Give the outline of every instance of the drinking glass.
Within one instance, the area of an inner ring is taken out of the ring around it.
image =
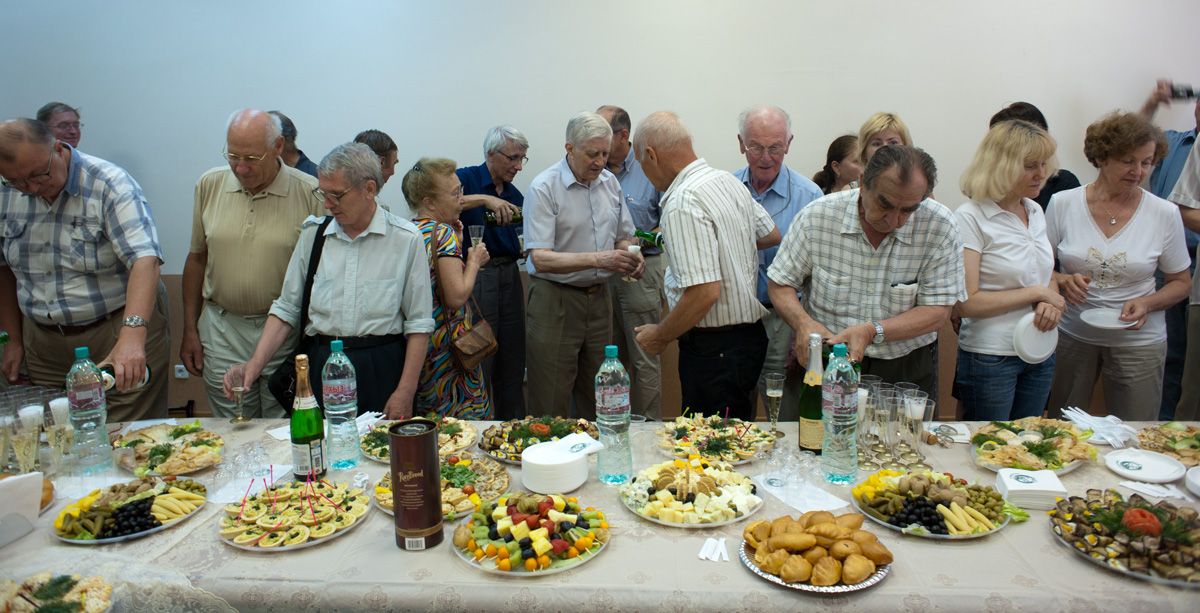
[[[472,225],[468,227],[472,248],[477,247],[482,241],[484,226],[480,225]]]
[[[56,398],[49,401],[50,409],[50,420],[46,427],[48,445],[51,451],[51,457],[53,469],[56,474],[63,474],[64,457],[74,444],[74,429],[69,417],[69,402],[67,398]]]
[[[764,376],[766,386],[767,408],[768,415],[771,425],[771,434],[777,438],[781,435],[777,432],[777,426],[782,398],[785,379],[785,375],[781,373],[769,373]]]
[[[899,453],[896,454],[911,452],[911,448],[907,441],[907,437],[903,435],[906,424],[906,410],[902,406],[900,415],[896,416],[899,422],[901,436],[897,439],[894,450]],[[916,384],[907,382],[901,382],[894,385],[895,389],[902,392],[907,399],[910,395],[921,390]]]
[[[879,392],[874,415],[878,442],[870,447],[875,454],[874,458],[882,463],[891,459],[891,451],[894,440],[891,433],[891,423],[894,418],[892,414],[895,408],[895,398],[902,398],[901,394],[893,389]]]
[[[782,487],[786,486],[786,475],[782,470],[788,462],[788,457],[790,454],[790,449],[785,449],[783,446],[777,445],[772,448],[767,464],[767,469],[769,473],[775,473],[772,477],[766,479],[766,483],[774,487]]]
[[[878,442],[878,438],[873,429],[874,417],[874,404],[876,400],[878,392],[878,385],[882,383],[882,378],[878,376],[869,374],[865,375],[861,375],[859,381],[859,390],[865,389],[868,393],[868,405],[871,411],[870,419],[867,420],[867,426],[863,435],[863,440],[866,444],[859,447],[866,447]]]
[[[237,409],[237,417],[229,419],[231,424],[239,424],[251,421],[251,418],[244,417],[243,410],[244,394],[246,390],[245,385],[243,369],[230,369],[227,373],[230,379],[231,390],[233,394]]]
[[[14,421],[15,426],[12,435],[12,439],[14,450],[21,474],[31,473],[36,469],[37,452],[44,415],[42,405],[28,405],[18,410],[18,419]]]
[[[883,424],[884,428],[884,442],[890,450],[876,455],[876,459],[883,461],[882,469],[904,471],[904,465],[897,460],[896,449],[902,435],[904,408],[904,394],[896,390],[885,393],[883,400],[883,405],[886,415],[886,420]]]
[[[11,447],[12,436],[16,419],[14,415],[5,413],[0,414],[0,470],[7,472]]]
[[[916,450],[918,456],[917,460],[909,466],[910,470],[932,470],[932,467],[926,463],[926,456],[921,452],[919,443],[924,437],[924,433],[929,430],[932,422],[936,414],[936,403],[932,400],[928,400],[925,405],[921,421],[918,425],[918,443]]]
[[[873,385],[874,409],[873,418],[874,416],[875,442],[868,448],[873,452],[877,453],[888,451],[889,448],[885,441],[884,425],[887,419],[887,415],[884,403],[884,396],[888,393],[894,391],[894,387],[888,383],[880,381]]]

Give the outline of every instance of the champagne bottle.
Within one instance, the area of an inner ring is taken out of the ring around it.
[[[500,227],[499,222],[494,212],[488,210],[483,213],[485,224],[488,227]],[[523,217],[521,213],[517,212],[511,216],[511,218],[508,224],[510,226],[523,223]]]
[[[822,339],[820,334],[813,333],[809,337],[809,361],[799,398],[799,445],[802,450],[821,454],[824,431],[822,420]]]
[[[635,230],[635,236],[660,249],[665,251],[665,237],[660,232],[651,232],[640,230]]]
[[[296,381],[296,391],[290,425],[291,433],[293,471],[296,481],[325,477],[326,472],[326,456],[323,418],[310,385],[308,356],[300,353],[295,359]]]

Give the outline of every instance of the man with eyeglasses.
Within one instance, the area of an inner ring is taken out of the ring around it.
[[[248,109],[233,113],[228,120],[226,146],[222,153],[228,163],[210,170],[200,177],[195,188],[192,239],[183,274],[184,332],[180,356],[189,373],[203,377],[211,409],[216,416],[235,417],[237,408],[222,392],[222,378],[230,366],[248,361],[259,341],[272,301],[279,296],[289,261],[306,217],[324,215],[322,204],[311,192],[318,186],[316,178],[284,164],[280,157],[285,143],[279,119],[261,110]],[[282,417],[286,413],[267,388],[266,381],[295,347],[300,333],[294,331],[283,342],[256,385],[249,381],[243,399],[243,412],[246,417]]]
[[[752,196],[769,214],[782,235],[786,236],[791,222],[805,205],[823,195],[819,187],[808,178],[788,168],[784,163],[792,138],[790,116],[781,108],[773,106],[758,106],[742,112],[739,117],[739,146],[749,165],[733,173],[744,184]],[[779,419],[798,420],[798,403],[803,373],[795,368],[789,369],[787,358],[793,331],[777,313],[767,293],[766,271],[774,260],[779,247],[772,247],[758,252],[757,297],[768,311],[762,320],[769,340],[767,353],[757,385],[759,395],[766,404],[765,375],[773,372],[787,374]]]
[[[78,109],[61,102],[51,102],[42,106],[38,111],[36,116],[37,120],[46,124],[54,134],[57,139],[68,144],[73,148],[77,148],[81,138],[81,130],[84,124],[81,123]]]
[[[489,129],[484,142],[485,161],[482,165],[459,168],[456,173],[462,185],[466,203],[459,219],[465,227],[484,224],[483,242],[492,258],[479,269],[472,293],[484,318],[495,332],[499,350],[480,364],[498,421],[525,417],[525,402],[523,386],[525,371],[525,295],[517,262],[522,256],[522,221],[512,219],[521,212],[525,196],[511,183],[527,161],[528,141],[520,131],[507,124]],[[494,218],[494,224],[486,223],[485,210]]]
[[[107,161],[81,153],[57,139],[45,123],[23,118],[0,122],[0,251],[4,265],[0,267],[0,328],[9,332],[10,340],[1,368],[8,382],[16,382],[22,358],[33,384],[60,389],[75,358],[74,349],[87,346],[95,363],[113,365],[115,388],[107,393],[108,418],[115,422],[167,416],[169,350],[168,317],[159,279],[162,256],[152,215],[140,186],[126,171]],[[152,376],[145,380],[147,366]]]
[[[664,279],[666,265],[661,249],[652,244],[642,244],[640,252],[645,262],[645,272],[639,282],[626,282],[623,277],[610,277],[610,288],[614,295],[614,337],[631,376],[631,407],[633,412],[656,420],[661,419],[661,365],[659,356],[647,353],[636,341],[636,328],[643,325],[660,323],[665,302]],[[619,180],[623,206],[628,208],[636,229],[651,232],[658,232],[662,211],[659,205],[661,194],[647,178],[634,155],[630,139],[632,124],[628,113],[619,106],[605,105],[596,110],[609,124],[613,131],[613,143],[607,167]]]

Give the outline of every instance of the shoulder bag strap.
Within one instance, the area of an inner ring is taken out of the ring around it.
[[[326,216],[325,220],[318,226],[312,247],[309,260],[302,297],[300,327],[300,335],[303,339],[306,335],[306,330],[309,319],[309,311],[312,288],[325,241],[325,231],[333,219],[333,216]]]

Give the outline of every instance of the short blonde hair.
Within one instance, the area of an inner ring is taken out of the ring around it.
[[[445,158],[422,157],[404,176],[402,182],[402,191],[411,210],[416,211],[420,210],[424,198],[433,196],[439,187],[434,177],[448,177],[454,175],[457,167],[455,161]]]
[[[960,190],[969,198],[976,201],[987,199],[998,202],[1011,194],[1018,185],[1027,163],[1046,161],[1046,177],[1053,176],[1058,170],[1058,163],[1055,153],[1057,146],[1055,139],[1045,130],[1029,122],[1017,120],[1000,121],[989,130],[981,142],[972,160],[960,178]]]
[[[895,131],[901,136],[903,146],[912,146],[913,142],[909,131],[905,123],[896,114],[887,112],[880,112],[873,115],[864,123],[860,129],[858,140],[859,146],[859,160],[865,170],[868,161],[865,156],[865,151],[870,138],[884,131]]]

